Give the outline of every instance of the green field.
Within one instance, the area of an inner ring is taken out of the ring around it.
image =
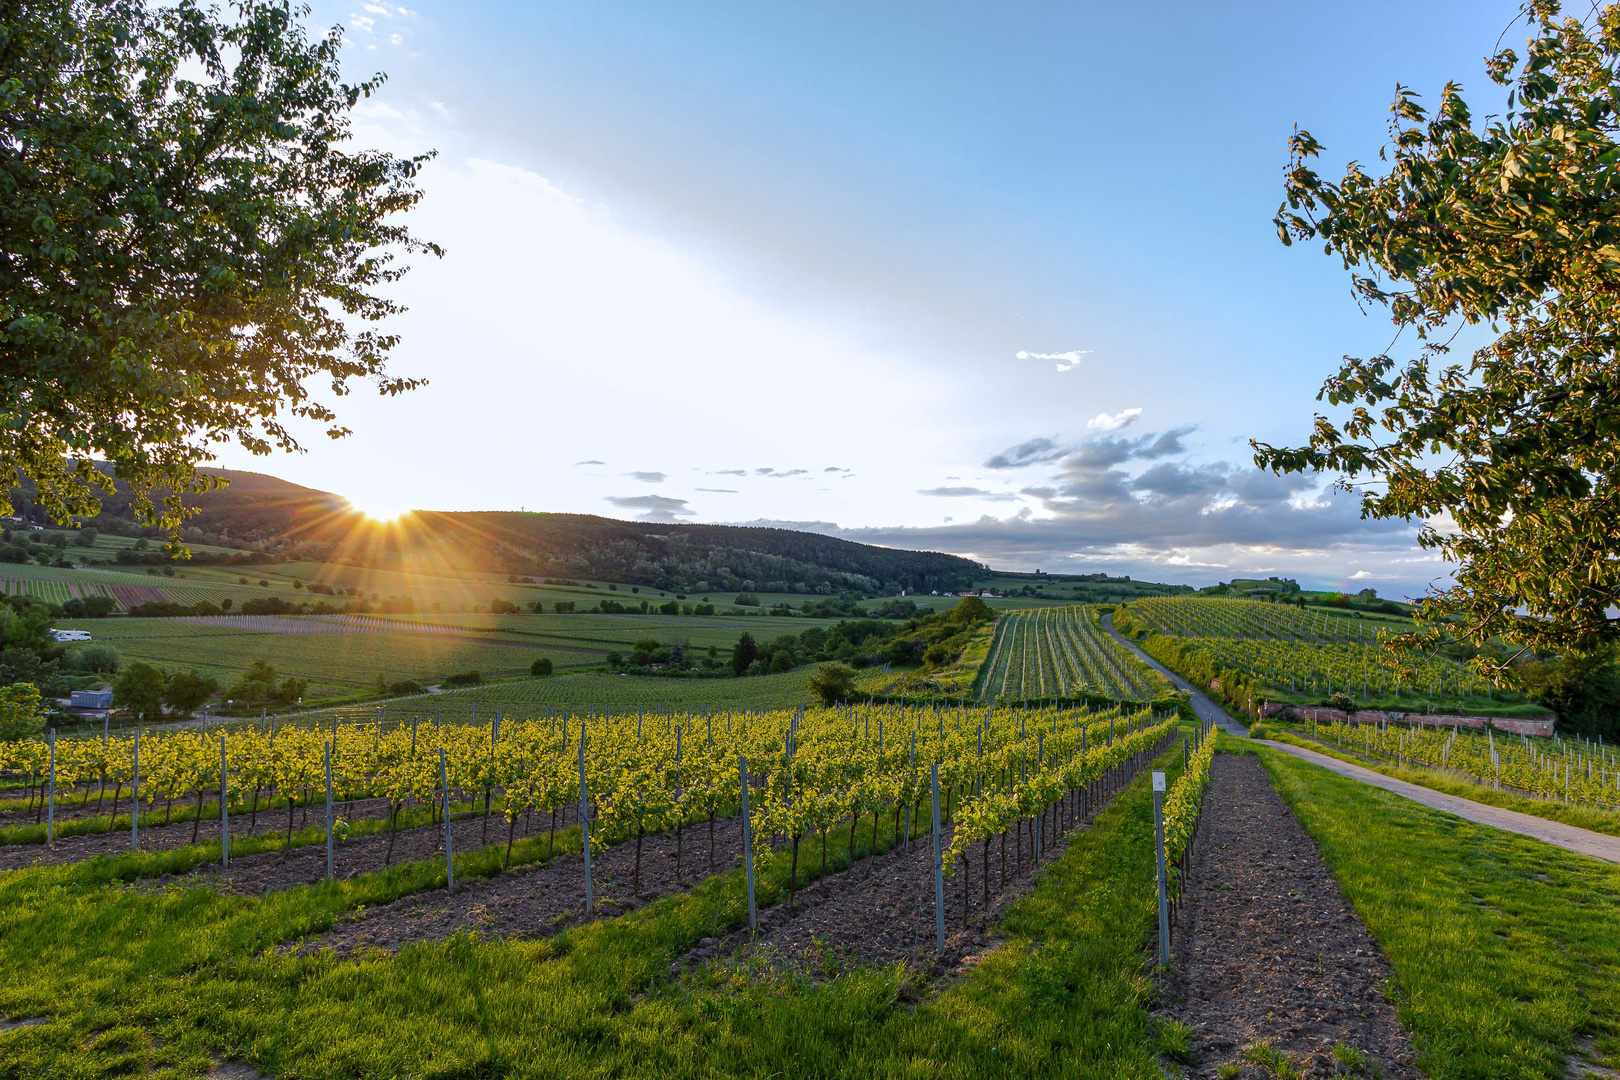
[[[480,614],[443,616],[289,617],[129,618],[60,621],[59,627],[89,630],[95,641],[114,645],[125,660],[144,660],[168,668],[196,668],[227,683],[257,659],[271,663],[280,675],[307,679],[311,698],[350,693],[375,686],[379,676],[388,682],[410,679],[430,683],[457,672],[474,669],[489,677],[526,673],[535,658],[548,656],[559,669],[600,665],[609,651],[627,652],[635,641],[650,637],[700,650],[714,649],[722,662],[744,630],[761,640],[804,629],[809,620],[774,617],[746,618],[631,615],[535,615],[501,616]],[[308,629],[350,629],[358,624],[367,628],[340,633],[303,633]]]
[[[811,667],[772,675],[741,678],[666,678],[582,672],[541,679],[524,678],[478,687],[389,700],[385,705],[388,720],[403,723],[410,717],[439,718],[445,723],[492,718],[497,713],[516,719],[537,718],[551,709],[568,713],[677,710],[703,712],[791,707],[812,702],[807,680]],[[370,704],[297,714],[297,720],[350,722],[373,719],[378,707]]]

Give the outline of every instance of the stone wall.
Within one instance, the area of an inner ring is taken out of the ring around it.
[[[1552,737],[1557,718],[1538,719],[1420,714],[1380,710],[1358,710],[1352,713],[1326,707],[1288,706],[1280,703],[1268,702],[1261,707],[1262,718],[1270,718],[1289,708],[1300,718],[1322,722],[1380,723],[1411,724],[1442,727],[1459,726],[1478,729],[1490,727],[1500,731],[1537,737]]]

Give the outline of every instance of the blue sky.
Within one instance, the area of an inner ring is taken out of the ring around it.
[[[345,26],[351,72],[388,71],[387,89],[364,107],[357,138],[401,153],[436,147],[414,228],[449,251],[405,280],[396,371],[432,380],[405,400],[355,395],[340,404],[356,435],[291,458],[253,459],[227,448],[219,460],[339,492],[372,509],[547,509],[665,520],[786,522],[876,542],[957,551],[1003,568],[1116,573],[1200,584],[1236,575],[1277,573],[1411,594],[1445,570],[1413,547],[1409,525],[1360,523],[1354,505],[1311,484],[1254,474],[1246,439],[1297,441],[1309,430],[1316,389],[1341,354],[1380,351],[1391,337],[1386,317],[1357,311],[1343,269],[1316,249],[1282,247],[1272,227],[1289,133],[1297,122],[1325,143],[1331,172],[1353,157],[1375,167],[1397,81],[1433,97],[1448,78],[1463,82],[1480,112],[1488,102],[1481,62],[1517,10],[1512,3],[1119,4],[316,4],[314,24]]]

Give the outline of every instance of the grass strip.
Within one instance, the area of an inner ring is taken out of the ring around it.
[[[1519,812],[1613,836],[1620,836],[1620,813],[1585,805],[1571,804],[1540,798],[1511,790],[1500,790],[1469,778],[1464,773],[1427,766],[1398,764],[1363,756],[1321,740],[1290,730],[1277,728],[1268,720],[1263,737],[1308,749],[1378,772],[1386,776],[1480,803]]]
[[[218,1054],[248,1060],[278,1077],[508,1076],[973,1076],[1158,1077],[1144,952],[1153,921],[1151,797],[1141,776],[1066,850],[1006,917],[1007,940],[964,979],[914,1010],[899,1000],[904,973],[900,965],[842,965],[826,979],[719,961],[677,984],[667,981],[668,964],[692,946],[747,919],[742,872],[727,872],[619,918],[583,925],[544,941],[496,941],[467,935],[343,963],[324,952],[277,952],[269,944],[321,931],[345,909],[385,900],[427,869],[418,863],[344,882],[249,899],[197,888],[105,890],[69,879],[73,868],[37,868],[0,878],[0,1010],[9,1016],[46,1015],[50,1023],[6,1033],[0,1075],[98,1077],[144,1071],[156,1076],[195,1076]],[[759,868],[761,903],[785,894],[788,857],[775,852]],[[1165,761],[1179,766],[1179,747]]]
[[[1578,1040],[1592,1039],[1598,1059],[1620,1066],[1620,872],[1620,868],[1524,837],[1465,821],[1255,743],[1224,737],[1226,747],[1257,753],[1279,791],[1317,843],[1336,879],[1389,960],[1394,972],[1393,995],[1403,1023],[1413,1033],[1418,1067],[1433,1080],[1488,1078],[1561,1078]]]

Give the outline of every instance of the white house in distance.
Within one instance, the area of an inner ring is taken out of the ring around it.
[[[91,632],[84,630],[63,630],[53,629],[49,631],[54,640],[59,643],[74,642],[84,642],[92,640]]]

